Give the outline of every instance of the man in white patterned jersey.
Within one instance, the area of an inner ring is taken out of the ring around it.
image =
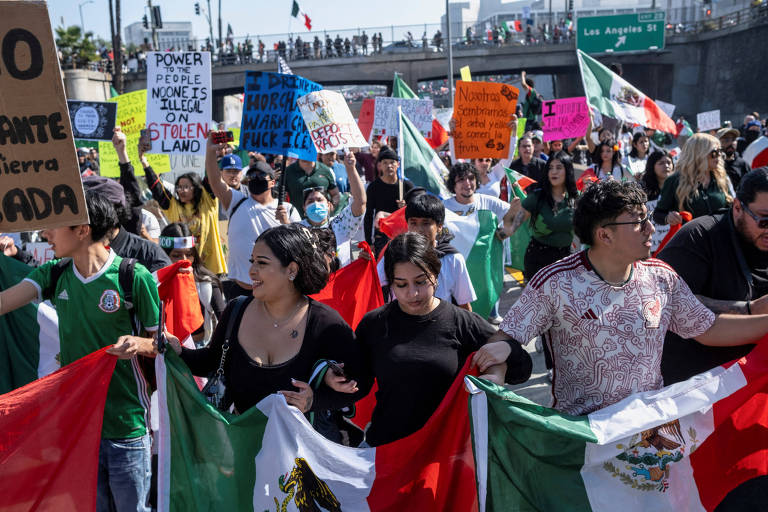
[[[728,346],[753,342],[768,332],[768,315],[743,316],[726,314],[716,315],[699,302],[682,279],[665,262],[649,258],[653,229],[645,206],[646,195],[637,184],[610,180],[590,185],[578,203],[573,218],[576,234],[589,248],[544,268],[533,277],[519,299],[508,312],[493,340],[526,342],[541,334],[552,351],[554,366],[553,390],[554,408],[573,415],[586,414],[617,402],[633,393],[661,388],[663,384],[660,367],[664,336],[668,330],[707,345]]]

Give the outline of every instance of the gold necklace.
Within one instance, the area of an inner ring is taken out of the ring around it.
[[[285,323],[293,317],[303,304],[304,300],[300,300],[295,307],[288,316],[280,320],[276,320],[273,316],[268,310],[265,302],[261,302],[264,311],[269,318],[272,323],[274,328],[279,328],[281,324]],[[290,333],[290,337],[294,339],[298,337],[298,330],[294,328]]]

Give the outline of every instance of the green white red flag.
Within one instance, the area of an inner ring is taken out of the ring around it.
[[[589,105],[604,115],[629,123],[635,124],[673,134],[677,134],[677,129],[673,120],[652,100],[628,82],[596,60],[578,49],[577,54],[583,85]]]

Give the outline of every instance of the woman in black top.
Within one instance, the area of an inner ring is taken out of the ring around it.
[[[170,340],[175,351],[180,354],[194,375],[205,376],[215,370],[220,362],[227,323],[236,322],[225,364],[227,385],[237,411],[244,412],[270,394],[278,392],[284,395],[289,405],[295,406],[303,412],[337,409],[349,403],[349,395],[342,395],[322,386],[316,395],[307,383],[315,363],[321,359],[350,361],[353,351],[353,332],[336,311],[307,297],[321,290],[327,282],[329,274],[325,260],[318,250],[317,238],[309,229],[298,224],[289,224],[268,229],[259,236],[254,246],[249,274],[253,283],[253,292],[237,317],[232,319],[233,301],[226,308],[210,343],[206,348],[195,350],[181,348],[176,340]],[[335,441],[341,438],[322,432]]]
[[[363,357],[361,366],[345,360],[349,374],[359,380],[347,382],[327,371],[324,382],[337,391],[356,392],[357,397],[366,396],[375,378],[378,384],[377,401],[365,442],[370,446],[376,446],[403,438],[420,429],[435,411],[470,354],[480,349],[496,329],[479,316],[434,297],[441,262],[433,247],[423,235],[409,231],[394,238],[385,252],[385,272],[397,299],[367,314],[355,330]],[[502,384],[508,364],[507,378],[516,381],[525,381],[531,372],[531,359],[519,344],[515,344],[506,364],[477,364],[483,377]]]

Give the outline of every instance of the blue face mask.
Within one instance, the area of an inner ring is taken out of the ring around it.
[[[321,223],[327,219],[328,213],[328,208],[327,203],[323,202],[314,202],[307,207],[305,211],[307,216],[309,220],[315,223]]]

